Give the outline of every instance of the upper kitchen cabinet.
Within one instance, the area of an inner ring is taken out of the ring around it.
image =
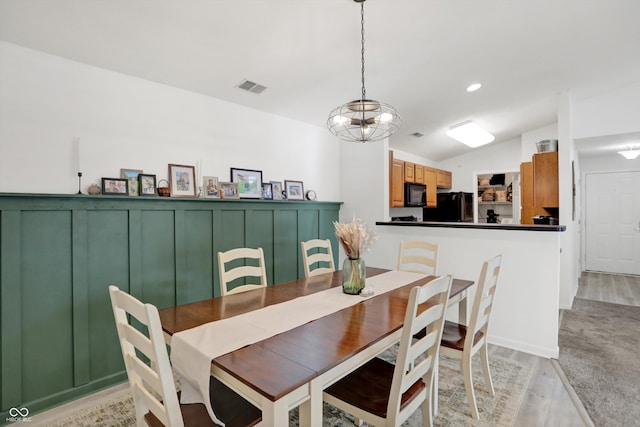
[[[452,173],[449,171],[440,170],[436,170],[436,182],[437,188],[447,189],[451,189],[452,187]]]
[[[431,168],[425,166],[423,169],[424,177],[427,188],[426,201],[427,207],[436,207],[437,203],[437,189],[436,191],[437,183],[437,173],[435,169]]]
[[[390,198],[390,207],[404,207],[404,176],[405,172],[404,168],[405,166],[403,160],[393,159],[391,152],[390,157],[390,185],[389,183],[390,191],[389,190]]]
[[[425,184],[425,180],[424,171],[425,167],[421,165],[417,164],[414,164],[414,173],[415,183]]]
[[[415,164],[411,162],[404,162],[404,181],[407,182],[411,182],[411,183],[415,182]]]
[[[545,208],[559,208],[559,202],[558,157],[558,152],[545,152],[533,154],[533,177],[534,183],[533,187],[534,205]]]

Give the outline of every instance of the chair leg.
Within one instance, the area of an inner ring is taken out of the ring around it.
[[[465,352],[463,356],[462,363],[463,372],[465,388],[467,397],[469,404],[472,416],[474,420],[479,420],[479,415],[475,398],[475,394],[473,385],[472,372],[472,365],[471,367],[472,357],[470,352]]]
[[[423,426],[428,427],[433,427],[433,406],[432,404],[433,400],[430,395],[428,398],[423,402],[421,406],[422,416],[422,420]]]
[[[484,377],[485,383],[488,388],[489,388],[491,396],[495,396],[495,391],[494,389],[490,372],[488,357],[488,348],[486,342],[482,346],[480,350],[480,355]]]

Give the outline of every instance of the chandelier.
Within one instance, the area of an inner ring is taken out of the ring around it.
[[[364,33],[364,0],[353,0],[361,5],[361,79],[362,87],[361,98],[342,105],[331,111],[327,121],[327,125],[331,133],[346,141],[359,142],[377,141],[387,138],[399,129],[401,120],[396,111],[391,105],[374,100],[367,99],[365,86]]]

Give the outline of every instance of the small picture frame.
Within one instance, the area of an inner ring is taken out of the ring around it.
[[[156,175],[144,174],[140,173],[138,176],[140,196],[157,196],[157,190]]]
[[[272,189],[273,200],[283,200],[283,196],[282,191],[283,191],[282,182],[280,181],[271,181]]]
[[[304,193],[303,182],[299,181],[285,180],[285,184],[284,188],[286,192],[286,196],[288,200],[304,200]]]
[[[219,185],[217,177],[209,176],[203,176],[203,182],[202,184],[205,198],[220,198],[220,192]]]
[[[173,164],[169,164],[169,173],[170,193],[171,197],[196,197],[195,166]]]
[[[233,168],[231,168],[231,182],[238,183],[239,198],[252,198],[257,199],[261,198],[262,188],[262,171],[256,170]]]
[[[105,178],[103,177],[101,181],[102,183],[102,195],[128,196],[128,188],[129,180],[125,178]]]
[[[262,183],[262,198],[266,200],[273,200],[272,185],[271,183]]]
[[[143,170],[129,169],[120,169],[120,178],[128,179],[128,196],[139,196],[139,182],[138,178],[139,174],[143,173]]]
[[[219,182],[220,193],[220,197],[226,199],[239,199],[238,182]]]

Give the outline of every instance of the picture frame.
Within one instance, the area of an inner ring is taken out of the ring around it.
[[[169,183],[171,197],[196,197],[195,167],[190,165],[168,164],[169,174]]]
[[[273,200],[272,184],[270,183],[262,183],[262,198],[265,200]]]
[[[286,196],[288,200],[304,200],[304,191],[303,182],[301,181],[285,180],[284,189],[286,192]]]
[[[101,180],[102,186],[102,195],[124,196],[128,196],[128,188],[129,180],[125,178],[107,178],[103,177]]]
[[[138,175],[139,187],[139,196],[157,196],[157,188],[156,175],[146,174],[141,173]]]
[[[283,196],[282,191],[283,191],[282,182],[280,181],[271,181],[272,188],[272,192],[273,200],[283,200]]]
[[[220,198],[220,190],[218,180],[218,178],[213,176],[203,176],[202,186],[204,193],[203,193],[205,198]]]
[[[224,199],[240,199],[238,188],[238,182],[219,182],[220,197]]]
[[[128,196],[136,196],[140,195],[140,190],[138,176],[144,171],[135,169],[126,169],[122,168],[124,169],[120,169],[120,178],[128,179]]]
[[[230,169],[231,182],[238,183],[238,193],[240,198],[250,198],[257,199],[261,198],[262,188],[262,171],[257,170],[234,168]]]

